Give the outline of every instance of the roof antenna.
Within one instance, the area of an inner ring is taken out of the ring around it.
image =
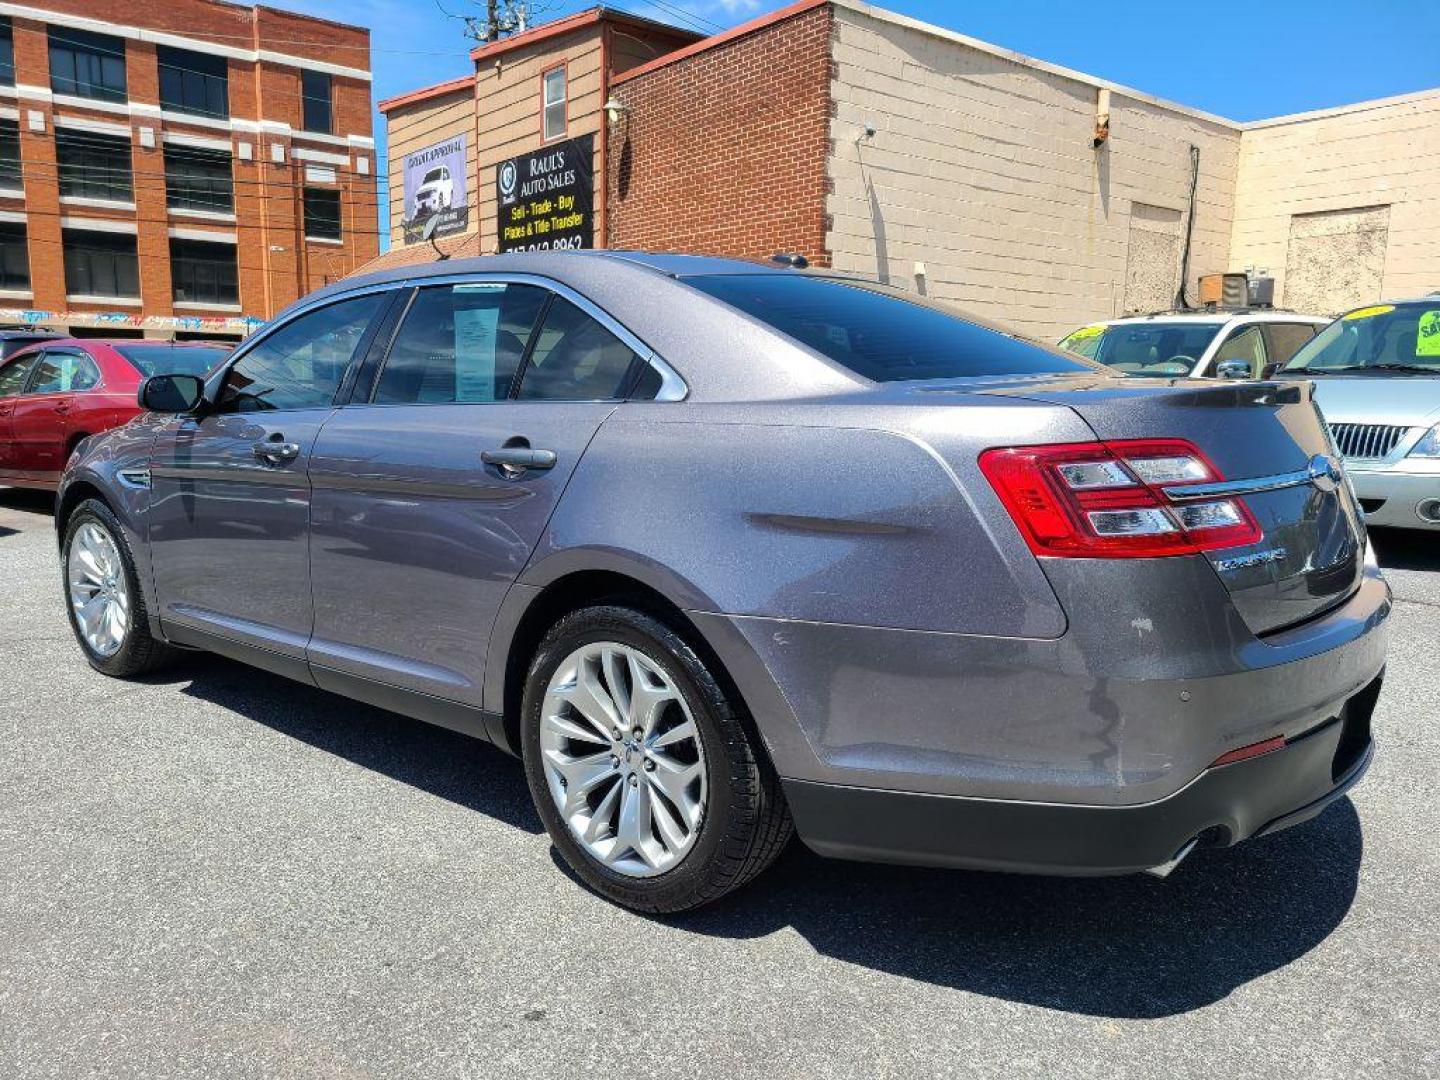
[[[439,213],[432,213],[425,223],[422,229],[422,238],[429,241],[437,256],[437,261],[444,261],[449,259],[449,254],[440,249],[434,235],[439,224]]]
[[[797,269],[806,269],[809,264],[805,256],[797,253],[789,253],[781,252],[771,255],[771,261],[786,266]]]

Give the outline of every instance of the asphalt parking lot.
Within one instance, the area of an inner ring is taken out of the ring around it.
[[[1382,535],[1377,545],[1397,595],[1393,654],[1377,717],[1378,761],[1356,793],[1302,828],[1227,851],[1199,853],[1164,884],[1147,879],[1063,880],[832,864],[794,846],[770,874],[719,905],[680,919],[648,921],[604,904],[559,870],[515,762],[481,744],[218,659],[195,657],[142,685],[113,682],[88,669],[65,626],[47,498],[0,488],[0,1077],[461,1077],[545,1076],[1404,1077],[1440,1075],[1440,686],[1440,540]]]

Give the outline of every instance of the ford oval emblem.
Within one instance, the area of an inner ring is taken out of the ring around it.
[[[1311,458],[1307,469],[1310,481],[1319,490],[1329,492],[1335,490],[1343,478],[1340,462],[1334,457],[1323,454],[1317,454]]]

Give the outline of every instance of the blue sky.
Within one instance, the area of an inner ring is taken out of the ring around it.
[[[1156,0],[931,0],[884,0],[883,6],[1005,47],[1236,120],[1251,120],[1440,86],[1440,0],[1245,0],[1229,3],[1161,3]],[[459,22],[444,15],[435,0],[269,0],[280,6],[370,27],[376,100],[469,72],[468,42]],[[781,0],[622,0],[608,5],[711,33],[785,5]],[[595,5],[587,0],[536,0],[537,20],[546,20]],[[481,10],[470,0],[437,0],[451,11]],[[1217,13],[1207,21],[1194,13],[1209,10]],[[1235,12],[1227,23],[1218,13]],[[376,134],[384,134],[377,114]]]

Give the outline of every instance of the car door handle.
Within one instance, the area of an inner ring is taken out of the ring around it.
[[[70,411],[70,406],[68,402],[61,401],[56,403],[52,406],[53,411],[59,414],[63,415]]]
[[[298,457],[300,453],[300,446],[294,442],[276,441],[262,441],[253,444],[253,450],[256,457],[271,464],[279,464],[291,461]]]
[[[518,446],[482,451],[481,458],[484,463],[505,469],[522,470],[547,470],[555,466],[557,458],[555,451]]]

